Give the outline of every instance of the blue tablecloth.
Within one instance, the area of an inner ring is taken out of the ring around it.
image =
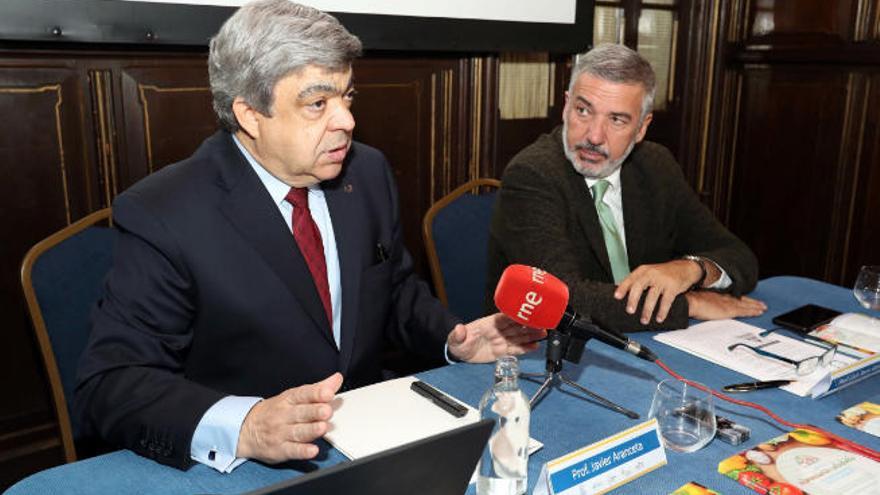
[[[584,402],[563,390],[554,390],[532,411],[531,435],[546,445],[529,459],[529,488],[533,489],[542,465],[552,459],[601,439],[645,420],[656,384],[668,375],[654,364],[643,362],[598,342],[590,341],[579,365],[565,364],[564,373],[595,392],[643,415],[642,420],[633,420],[593,403]],[[313,462],[295,463],[281,467],[268,467],[255,462],[245,463],[230,474],[222,474],[198,464],[186,472],[163,466],[127,451],[120,451],[43,471],[21,481],[6,492],[10,495],[28,494],[133,493],[155,494],[238,493],[269,485],[315,468],[335,464],[345,459],[338,452],[324,444],[320,457]],[[738,396],[763,404],[790,421],[813,424],[880,451],[880,439],[837,423],[834,418],[841,410],[866,400],[880,403],[880,377],[875,376],[819,400],[798,397],[780,390],[764,390]],[[727,494],[751,494],[755,493],[716,473],[717,462],[743,449],[716,440],[693,455],[667,451],[668,465],[614,490],[615,494],[665,494],[692,480]],[[856,302],[850,290],[817,281],[795,277],[775,277],[761,281],[752,296],[766,302],[769,308],[764,316],[743,321],[770,329],[772,317],[806,303],[816,303],[845,312],[865,311]],[[726,384],[745,381],[746,377],[654,341],[651,333],[633,334],[635,339],[651,347],[667,365],[681,374],[717,389]],[[474,406],[492,382],[492,365],[470,365],[460,364],[420,373],[420,378]],[[751,428],[753,437],[745,446],[750,446],[788,431],[759,412],[726,403],[715,403],[719,413]],[[540,352],[521,359],[522,371],[543,372],[545,361]],[[537,389],[537,385],[523,380],[522,385],[529,396]]]

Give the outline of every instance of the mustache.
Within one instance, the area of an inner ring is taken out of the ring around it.
[[[604,147],[590,143],[585,141],[585,142],[576,143],[574,146],[574,151],[583,150],[598,153],[602,155],[607,159],[609,158],[609,151],[604,148]]]

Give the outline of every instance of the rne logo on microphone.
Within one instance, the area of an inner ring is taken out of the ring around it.
[[[544,285],[547,272],[537,268],[532,267],[532,276],[531,278],[533,282]]]
[[[543,302],[543,297],[535,291],[530,291],[525,294],[525,299],[517,313],[517,318],[524,322],[528,322],[530,317],[533,313],[535,308]],[[547,272],[543,270],[533,267],[531,267],[531,281],[540,285],[544,285],[546,278]]]
[[[525,322],[529,321],[529,316],[533,314],[533,310],[544,300],[537,292],[530,291],[525,294],[525,299],[517,313],[517,318]]]

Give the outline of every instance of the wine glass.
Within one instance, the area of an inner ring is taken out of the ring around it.
[[[861,267],[859,274],[854,285],[853,292],[856,298],[864,308],[874,310],[880,310],[880,265],[867,265]]]
[[[709,443],[716,433],[716,421],[712,396],[708,393],[684,383],[671,379],[666,379],[659,383],[655,391],[648,417],[656,418],[665,447],[678,452],[686,453],[695,452]]]

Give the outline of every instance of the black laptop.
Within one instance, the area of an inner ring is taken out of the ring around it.
[[[360,495],[447,495],[464,493],[493,428],[494,422],[488,419],[352,461],[342,463],[251,492],[246,495],[330,495],[353,493]]]

